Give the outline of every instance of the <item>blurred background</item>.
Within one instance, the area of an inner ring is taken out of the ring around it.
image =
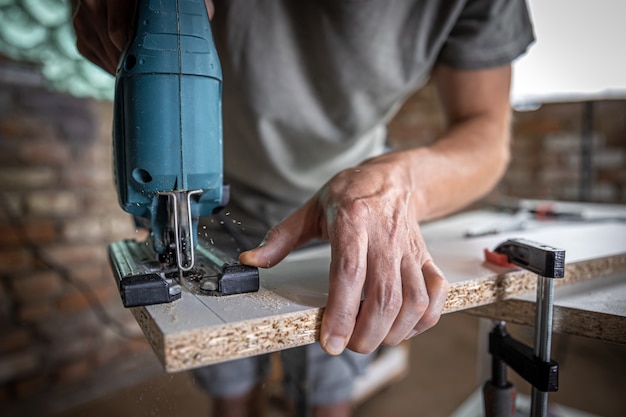
[[[190,416],[209,415],[210,400],[196,388],[189,374],[165,375],[130,313],[123,309],[107,260],[106,247],[111,241],[137,236],[132,220],[118,206],[112,178],[111,132],[113,79],[81,58],[76,51],[67,2],[60,0],[0,0],[0,416],[44,416],[113,415]],[[514,112],[512,161],[507,173],[493,193],[475,207],[507,197],[626,204],[626,97],[618,83],[626,81],[625,36],[608,33],[618,47],[597,47],[606,41],[587,42],[591,51],[602,51],[583,72],[593,85],[581,87],[537,81],[552,75],[559,79],[578,70],[584,59],[575,47],[572,62],[563,43],[547,53],[540,49],[542,33],[563,33],[537,28],[541,67],[520,65],[513,101],[520,110]],[[458,313],[442,319],[440,325],[411,343],[411,374],[359,406],[357,415],[448,415],[479,386],[476,370],[478,319]],[[561,337],[554,346],[565,357],[562,390],[551,399],[601,416],[626,416],[626,351],[623,347],[572,337]],[[432,141],[443,128],[433,88],[429,84],[410,98],[390,126],[389,141],[407,137],[424,144]],[[567,21],[587,35],[609,26],[591,22],[597,6],[586,3],[587,13],[576,14],[572,3],[551,1],[559,18],[547,22]],[[598,1],[622,19],[624,1]],[[612,89],[605,69],[620,70]],[[522,86],[544,86],[536,92]],[[568,377],[567,365],[575,372]],[[583,76],[570,76],[574,82]]]

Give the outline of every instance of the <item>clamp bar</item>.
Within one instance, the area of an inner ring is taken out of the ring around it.
[[[550,278],[538,276],[535,321],[534,355],[543,363],[551,363],[551,352],[553,309],[554,287],[554,281]],[[548,403],[548,390],[540,389],[533,385],[531,399],[531,417],[547,416]],[[557,388],[558,390],[558,367],[556,370]]]
[[[558,390],[558,364],[550,359],[552,333],[554,278],[564,277],[565,251],[546,245],[525,239],[510,239],[497,246],[494,252],[506,256],[507,262],[538,274],[534,345],[533,349],[510,337],[506,332],[503,321],[497,324],[489,337],[489,352],[493,355],[492,380],[486,383],[484,389],[486,414],[490,417],[514,415],[514,407],[509,406],[512,401],[503,398],[514,397],[514,392],[506,379],[505,365],[509,365],[521,376],[532,385],[531,410],[531,417],[547,417],[548,392]]]

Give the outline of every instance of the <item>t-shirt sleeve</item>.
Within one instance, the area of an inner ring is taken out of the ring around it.
[[[470,70],[493,67],[507,64],[523,53],[534,40],[534,35],[525,0],[468,0],[451,31],[439,54],[438,62],[457,68]]]

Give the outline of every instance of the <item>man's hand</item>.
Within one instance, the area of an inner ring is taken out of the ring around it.
[[[131,0],[72,0],[73,23],[77,37],[77,48],[82,55],[111,74],[115,74],[117,63],[129,36],[136,3]]]
[[[122,51],[127,43],[133,23],[134,13],[136,6],[136,0],[71,0],[73,21],[74,28],[77,36],[77,48],[82,55],[111,74],[114,75]],[[210,19],[214,15],[214,9],[212,0],[204,0]]]
[[[423,148],[412,148],[387,154],[367,161],[355,168],[342,171],[328,182],[312,199],[270,231],[260,248],[240,254],[241,263],[264,267],[274,266],[293,249],[315,238],[328,239],[331,245],[331,258],[328,301],[322,324],[320,339],[322,347],[330,354],[338,354],[346,347],[361,353],[370,352],[382,343],[394,345],[431,327],[439,320],[450,286],[431,259],[420,232],[419,222],[451,213],[487,193],[504,173],[509,157],[509,101],[510,69],[509,65],[482,70],[467,71],[441,66],[434,71],[434,79],[448,123],[447,131],[433,145]]]
[[[398,153],[390,153],[368,161],[353,169],[345,170],[334,177],[307,203],[270,231],[265,241],[258,249],[241,254],[241,263],[267,267],[272,266],[281,260],[293,249],[315,238],[330,240],[331,246],[331,258],[328,302],[322,324],[321,345],[329,354],[339,354],[347,347],[361,353],[371,352],[382,343],[394,345],[435,325],[439,319],[450,286],[434,264],[427,250],[419,229],[419,209],[423,204],[420,189],[413,182],[406,164],[410,161]],[[362,291],[365,296],[361,305]]]

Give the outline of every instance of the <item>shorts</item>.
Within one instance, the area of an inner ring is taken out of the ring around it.
[[[350,400],[352,395],[354,380],[365,371],[374,354],[360,354],[347,350],[337,356],[327,355],[318,343],[310,345],[290,349],[280,352],[284,372],[283,379],[286,396],[294,402],[300,401],[305,397],[306,404],[310,406],[331,404]],[[200,387],[217,397],[237,397],[247,392],[266,378],[270,370],[270,363],[268,354],[252,357],[200,368],[193,371],[194,376]]]

